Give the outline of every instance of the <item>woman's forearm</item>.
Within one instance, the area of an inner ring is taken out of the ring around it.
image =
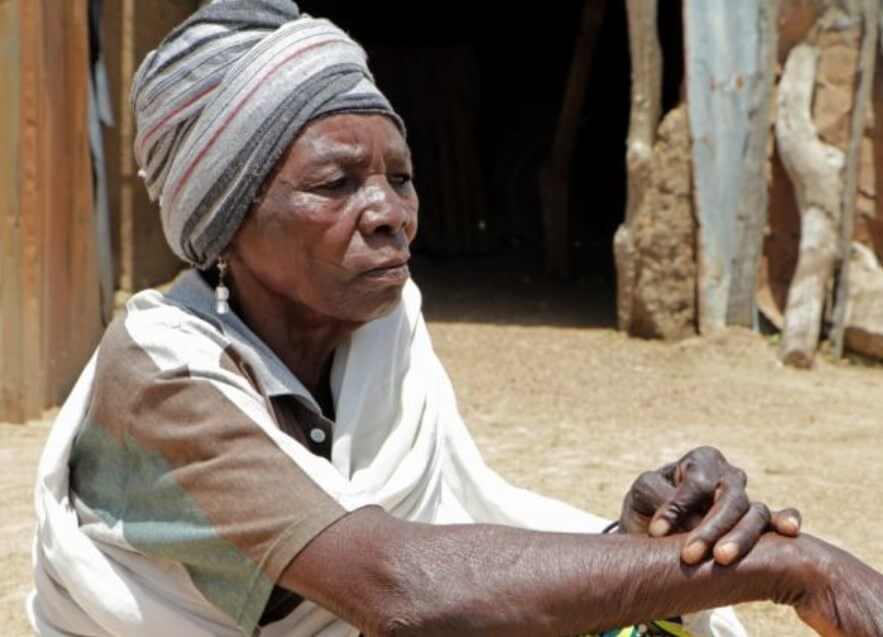
[[[541,533],[507,527],[483,525],[437,526],[400,522],[378,510],[362,509],[346,517],[316,538],[293,562],[282,583],[330,608],[372,635],[555,636],[584,633],[745,601],[764,600],[792,603],[803,593],[809,562],[807,540],[791,540],[772,534],[764,536],[752,552],[735,566],[721,567],[708,562],[691,568],[681,563],[682,537],[656,539],[623,535],[592,535]]]

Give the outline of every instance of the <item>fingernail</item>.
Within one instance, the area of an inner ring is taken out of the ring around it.
[[[694,540],[683,549],[682,553],[682,557],[685,562],[692,564],[699,562],[705,555],[707,551],[707,547],[704,541],[700,540]]]
[[[651,536],[660,537],[666,535],[669,531],[671,527],[668,521],[663,518],[658,519],[653,521],[649,528],[649,532]]]
[[[715,557],[716,561],[722,564],[729,564],[738,556],[738,547],[736,543],[732,542],[728,542],[715,548]]]
[[[786,522],[792,529],[795,533],[799,532],[800,526],[800,522],[797,518],[793,516],[786,517]]]

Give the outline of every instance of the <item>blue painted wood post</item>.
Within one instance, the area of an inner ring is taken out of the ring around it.
[[[687,98],[693,148],[694,199],[699,229],[698,245],[699,275],[698,287],[699,327],[703,333],[728,325],[755,326],[757,313],[754,299],[757,273],[767,215],[767,189],[765,171],[767,141],[770,133],[770,106],[775,67],[777,0],[684,0],[686,54]]]

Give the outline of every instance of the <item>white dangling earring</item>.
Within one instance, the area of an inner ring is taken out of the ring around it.
[[[218,271],[218,283],[215,289],[215,312],[220,315],[227,314],[230,310],[228,302],[230,294],[229,288],[227,288],[224,282],[225,272],[227,268],[227,264],[224,257],[219,257],[216,264]]]

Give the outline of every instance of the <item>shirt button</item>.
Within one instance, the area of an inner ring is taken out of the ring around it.
[[[310,432],[310,437],[313,442],[319,444],[323,443],[326,439],[326,433],[322,429],[318,428],[313,428]]]

